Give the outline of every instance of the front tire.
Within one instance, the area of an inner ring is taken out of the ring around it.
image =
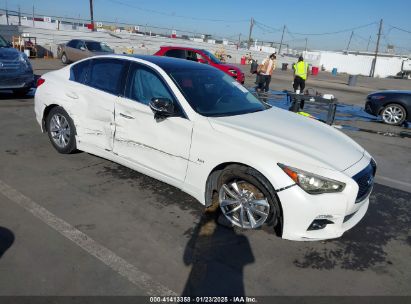
[[[62,107],[56,107],[51,110],[46,119],[46,126],[49,138],[52,144],[56,150],[60,153],[64,154],[68,154],[72,153],[76,151],[75,127],[73,122],[69,115]]]
[[[405,108],[402,106],[398,104],[389,104],[385,106],[381,112],[381,116],[383,121],[388,124],[391,125],[402,125],[406,119],[407,114]]]
[[[219,178],[217,191],[218,190],[219,205],[222,212],[226,219],[236,226],[247,229],[256,229],[260,227],[264,224],[276,226],[280,221],[280,209],[278,199],[271,185],[264,176],[253,168],[239,165],[230,165],[222,171]]]

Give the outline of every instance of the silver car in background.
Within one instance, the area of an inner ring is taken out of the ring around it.
[[[65,44],[58,44],[57,55],[65,65],[85,58],[94,56],[99,55],[105,55],[115,53],[109,46],[102,42],[90,40],[73,39]]]
[[[0,90],[12,90],[16,94],[22,96],[26,95],[30,90],[33,86],[34,82],[34,76],[32,67],[28,58],[25,54],[11,47],[10,43],[0,36]]]

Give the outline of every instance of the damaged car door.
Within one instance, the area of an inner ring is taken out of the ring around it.
[[[178,183],[184,180],[188,163],[193,125],[191,121],[186,118],[175,96],[164,78],[155,70],[142,64],[132,63],[128,75],[124,97],[120,97],[117,101],[115,114],[116,128],[113,152],[144,169],[152,172],[171,182]],[[166,100],[172,105],[173,113],[167,117],[156,118],[148,103],[155,99]]]
[[[114,120],[114,116],[115,102],[124,84],[123,81],[127,64],[124,60],[109,58],[100,58],[81,62],[73,66],[73,69],[78,66],[89,64],[86,70],[82,72],[82,82],[84,85],[78,84],[74,84],[70,91],[65,92],[67,96],[72,99],[73,108],[76,108],[76,113],[79,118],[78,121],[77,131],[78,137],[82,144],[99,150],[112,151],[115,127]]]

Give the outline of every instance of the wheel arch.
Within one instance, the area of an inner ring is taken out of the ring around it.
[[[57,104],[51,104],[49,105],[48,105],[44,108],[42,118],[42,128],[43,132],[47,132],[47,126],[46,121],[47,117],[52,109],[56,107],[57,107],[61,106]]]
[[[395,104],[399,105],[404,108],[406,116],[406,120],[407,118],[408,120],[409,114],[407,110],[407,107],[404,102],[397,100],[390,100],[383,104],[380,109],[378,115],[382,115],[382,111],[383,111],[385,107],[391,104]]]
[[[283,220],[283,210],[281,201],[274,187],[268,179],[260,171],[253,167],[249,165],[239,162],[224,162],[214,167],[209,174],[206,181],[205,198],[205,207],[207,208],[211,207],[217,203],[218,192],[217,185],[219,177],[222,171],[229,166],[235,165],[240,166],[251,168],[256,171],[261,175],[263,185],[267,188],[271,195],[277,199],[279,208],[279,225],[276,224],[275,231],[278,236],[282,236]]]

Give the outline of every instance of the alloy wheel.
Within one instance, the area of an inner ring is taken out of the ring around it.
[[[230,183],[223,184],[219,192],[219,201],[220,207],[224,215],[232,224],[243,228],[252,229],[260,227],[267,219],[270,213],[270,205],[267,198],[265,196],[257,187],[250,183],[242,180],[238,181],[237,180]]]
[[[57,146],[61,148],[65,148],[68,144],[70,140],[71,132],[69,123],[66,118],[62,115],[58,113],[57,113],[52,116],[52,117],[50,121],[50,127],[49,125],[52,140]]]
[[[385,108],[382,114],[383,121],[389,124],[398,124],[403,118],[405,114],[403,111],[403,109],[395,105],[388,106],[390,107]]]

